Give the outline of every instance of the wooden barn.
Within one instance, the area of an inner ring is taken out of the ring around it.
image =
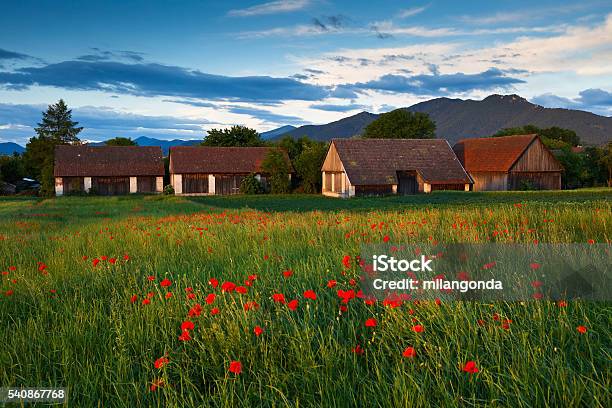
[[[275,148],[263,147],[213,147],[191,146],[170,147],[170,157],[169,170],[171,183],[177,195],[221,195],[238,194],[240,190],[240,185],[244,177],[250,174],[255,174],[265,187],[268,175],[262,170],[261,165],[268,153]],[[290,168],[291,166],[287,153],[281,149]],[[288,174],[289,179],[292,174]]]
[[[561,175],[563,168],[554,156],[544,145],[536,134],[486,138],[476,138],[460,140],[453,148],[457,156],[474,181],[473,191],[492,191],[534,189],[552,190],[561,188]]]
[[[55,163],[54,170],[56,195],[84,192],[94,192],[100,195],[117,195],[133,193],[157,193],[163,191],[163,183],[164,169],[161,147],[121,146],[104,146],[94,147],[86,145],[60,145],[55,148]]]
[[[404,195],[430,192],[436,190],[454,190],[469,191],[472,181],[464,169],[446,140],[436,139],[333,139],[322,167],[322,193],[327,196],[338,197],[347,197],[369,195],[398,194]]]

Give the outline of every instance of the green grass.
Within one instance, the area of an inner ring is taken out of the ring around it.
[[[395,242],[584,242],[610,243],[612,190],[597,189],[562,192],[491,193],[435,193],[430,195],[342,200],[314,196],[192,197],[134,196],[130,197],[67,197],[56,199],[0,198],[0,271],[9,271],[0,281],[0,386],[69,386],[69,407],[311,406],[610,406],[611,303],[570,302],[563,308],[551,302],[406,304],[398,308],[365,305],[360,299],[351,300],[344,314],[336,290],[352,288],[349,281],[359,275],[357,268],[344,269],[342,257],[359,255],[362,243],[379,243],[386,234]],[[210,278],[242,284],[250,274],[258,275],[246,294],[224,293],[208,284]],[[194,303],[202,304],[202,316],[188,318],[196,324],[189,342],[179,342],[180,327]],[[300,301],[295,311],[270,299],[275,292]],[[468,359],[476,362],[480,372],[471,375],[461,370]],[[243,370],[238,376],[228,372],[229,362],[241,361]],[[118,258],[114,265],[104,260],[94,268],[91,260],[104,256]],[[158,370],[153,362],[167,353],[169,364]],[[401,357],[407,346],[416,348],[416,358]],[[307,288],[316,291],[317,300],[304,299],[302,295]],[[413,318],[425,327],[424,333],[412,332]],[[364,327],[365,320],[374,317],[379,323],[375,329]],[[150,385],[161,378],[166,385],[151,393]],[[257,301],[259,309],[244,311],[244,303]],[[212,306],[204,301],[209,292],[218,294]],[[150,305],[140,304],[148,292],[153,294]],[[166,277],[173,282],[168,289],[158,284]],[[501,328],[502,319],[512,319],[509,330]],[[253,335],[256,324],[265,330],[260,337]],[[187,287],[193,288],[196,298],[187,300]],[[351,352],[357,344],[366,351],[361,355]],[[339,283],[333,290],[326,286],[331,278]],[[580,324],[589,328],[584,335],[575,330]],[[281,273],[289,268],[294,274],[287,279]],[[47,265],[41,273],[38,261]]]

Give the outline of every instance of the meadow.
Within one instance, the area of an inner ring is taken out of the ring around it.
[[[610,376],[612,312],[611,302],[531,301],[509,303],[433,302],[386,304],[359,297],[358,266],[361,245],[386,241],[404,243],[429,242],[610,243],[612,232],[612,189],[596,189],[561,192],[487,193],[437,192],[430,195],[342,200],[306,195],[210,197],[138,196],[122,197],[0,198],[0,386],[67,386],[69,407],[312,406],[380,406],[607,407],[612,405]]]

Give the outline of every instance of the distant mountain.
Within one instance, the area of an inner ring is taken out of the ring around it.
[[[260,133],[262,139],[267,140],[272,139],[276,137],[296,129],[296,126],[286,125],[269,131]]]
[[[556,126],[574,130],[585,144],[599,145],[612,140],[612,117],[606,117],[583,111],[557,108],[546,108],[531,103],[517,95],[492,95],[480,101],[443,98],[438,98],[416,104],[407,108],[412,111],[427,113],[436,123],[436,134],[438,138],[446,138],[452,145],[460,139],[470,137],[483,137],[491,135],[501,129],[531,124],[541,127]],[[365,111],[356,115],[323,125],[313,125],[303,126],[286,133],[294,137],[306,135],[316,140],[328,140],[332,138],[346,138],[361,134],[366,126],[379,116]]]
[[[15,152],[19,153],[23,153],[26,149],[20,145],[17,144],[12,142],[1,142],[0,145],[0,155],[11,155]]]
[[[203,140],[182,140],[178,139],[170,140],[164,140],[142,136],[134,139],[138,146],[161,146],[164,155],[168,155],[170,147],[177,146],[190,146],[199,144]],[[88,145],[95,146],[101,146],[105,144],[105,142],[93,142]]]

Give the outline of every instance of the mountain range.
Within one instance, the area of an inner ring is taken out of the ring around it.
[[[547,108],[531,103],[517,95],[492,95],[482,100],[467,100],[444,98],[438,98],[416,104],[406,108],[411,111],[427,113],[436,124],[436,136],[448,140],[451,145],[463,138],[489,136],[504,128],[517,127],[530,124],[543,128],[555,126],[574,130],[585,144],[600,145],[612,140],[612,117],[606,117],[583,111],[557,108]],[[368,124],[375,120],[380,115],[367,112],[363,112],[325,125],[310,125],[302,126],[281,135],[279,137],[287,135],[294,137],[307,136],[316,140],[328,140],[334,138],[347,138],[360,135]]]
[[[491,95],[482,100],[468,100],[444,98],[438,98],[419,103],[406,108],[411,111],[427,113],[436,124],[436,136],[448,140],[451,145],[464,138],[489,136],[504,128],[517,127],[530,124],[543,128],[555,126],[574,130],[585,145],[602,145],[612,140],[612,117],[601,116],[585,111],[557,108],[547,108],[531,103],[517,95]],[[294,137],[307,136],[313,139],[324,141],[334,138],[349,138],[362,134],[366,126],[380,115],[361,111],[360,113],[327,124],[296,127],[289,125],[261,133],[263,140],[274,140],[286,136]],[[171,146],[186,146],[199,144],[201,140],[167,140],[145,137],[134,139],[139,146],[161,146],[166,156]],[[22,153],[25,148],[15,143],[0,143],[0,155],[16,152]],[[91,145],[103,145],[105,142],[92,142]]]

